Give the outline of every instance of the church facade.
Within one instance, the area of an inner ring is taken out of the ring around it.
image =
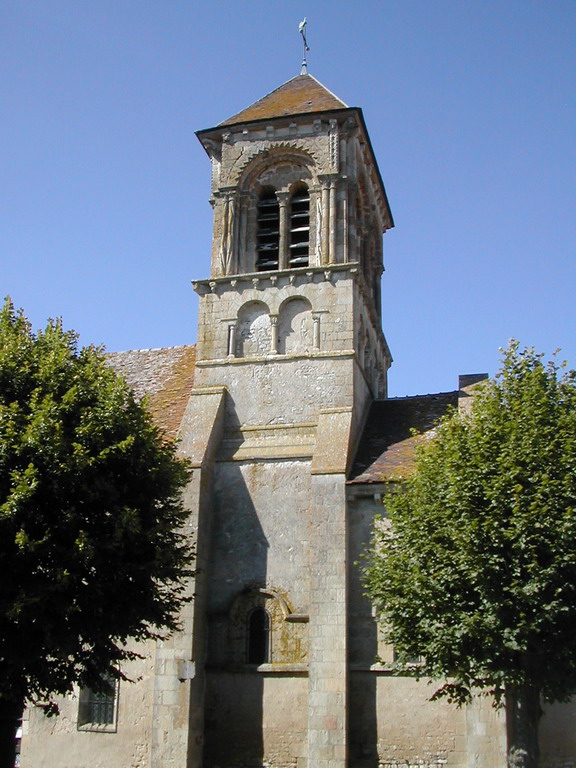
[[[433,690],[424,682],[392,674],[394,650],[382,642],[372,607],[363,592],[359,560],[369,541],[372,523],[388,488],[411,471],[417,438],[410,429],[429,430],[448,408],[464,403],[477,377],[463,377],[454,392],[387,400],[387,370],[393,360],[381,327],[382,236],[394,223],[361,110],[349,107],[307,73],[299,75],[232,118],[197,134],[211,161],[214,228],[210,278],[193,283],[200,300],[197,346],[111,354],[110,363],[128,379],[138,395],[146,395],[160,427],[180,440],[180,450],[193,464],[193,476],[186,493],[191,537],[196,543],[198,573],[190,589],[194,597],[183,613],[181,633],[141,649],[142,658],[124,671],[137,683],[123,683],[107,698],[84,690],[62,702],[60,717],[48,719],[32,708],[24,724],[21,768],[201,768],[370,768],[406,765],[497,768],[506,765],[504,718],[483,698],[464,709],[428,700]],[[573,710],[558,708],[553,718],[545,719],[544,765],[559,766],[576,757],[576,741],[566,726]]]

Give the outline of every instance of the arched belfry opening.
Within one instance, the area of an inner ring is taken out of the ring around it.
[[[277,272],[358,263],[365,278],[369,294],[379,293],[381,247],[371,248],[369,243],[393,225],[386,195],[360,109],[349,107],[307,73],[293,79],[238,114],[211,129],[199,132],[198,136],[212,160],[212,200],[214,208],[214,233],[211,277],[219,277],[266,272]]]
[[[310,177],[307,167],[287,163],[267,170],[260,176],[271,177],[281,187],[263,186],[257,197],[256,210],[255,243],[248,242],[243,244],[245,250],[248,254],[255,249],[255,271],[269,271],[305,267],[310,264],[311,234],[311,195],[309,185],[304,181],[298,181],[286,189],[286,182],[300,176]]]
[[[280,228],[280,217],[279,204],[274,188],[265,188],[260,195],[257,205],[256,265],[256,271],[278,270],[279,260]]]
[[[295,267],[308,266],[309,262],[310,234],[310,194],[307,184],[301,183],[294,188],[290,200],[290,220],[289,267]]]
[[[249,160],[238,181],[239,199],[249,202],[239,206],[239,214],[243,224],[237,230],[238,243],[237,249],[243,256],[243,270],[248,271],[281,271],[307,266],[315,261],[311,255],[315,247],[311,233],[311,188],[317,186],[315,162],[309,154],[284,147],[262,152]]]

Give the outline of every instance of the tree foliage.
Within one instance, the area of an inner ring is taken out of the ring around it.
[[[369,593],[379,607],[388,640],[393,643],[401,663],[419,654],[423,657],[422,676],[449,679],[434,696],[446,695],[462,704],[476,688],[484,689],[503,702],[523,691],[531,691],[535,710],[541,695],[547,701],[566,700],[576,688],[576,434],[576,373],[552,362],[547,363],[532,349],[521,350],[514,340],[504,352],[503,365],[496,379],[481,387],[468,411],[453,412],[441,423],[417,455],[416,471],[403,488],[386,496],[387,517],[376,525],[366,576]]]
[[[136,402],[126,383],[111,371],[101,350],[93,347],[78,349],[76,334],[64,331],[59,321],[50,321],[44,331],[34,334],[27,319],[7,301],[0,313],[0,701],[47,700],[53,693],[66,694],[76,682],[98,688],[109,671],[122,676],[121,663],[135,655],[125,645],[130,638],[145,640],[176,629],[178,610],[185,598],[185,584],[193,553],[183,531],[186,515],[181,502],[181,491],[188,477],[187,465],[175,456],[175,446],[163,440],[143,405]]]

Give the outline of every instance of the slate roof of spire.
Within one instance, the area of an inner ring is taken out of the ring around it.
[[[232,117],[220,123],[219,126],[231,125],[239,123],[262,119],[267,119],[299,114],[311,113],[341,109],[346,109],[347,105],[337,97],[311,75],[304,74],[296,76]]]
[[[148,397],[148,407],[157,426],[168,436],[176,437],[194,383],[195,361],[195,345],[155,349],[133,350],[124,352],[108,353],[107,361],[117,374],[123,375],[137,398]]]

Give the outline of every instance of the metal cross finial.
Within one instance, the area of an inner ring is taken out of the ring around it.
[[[306,33],[307,18],[305,17],[299,24],[299,32],[302,36],[303,42],[303,58],[302,63],[301,70],[300,74],[307,74],[307,60],[306,53],[310,50],[307,44]]]

